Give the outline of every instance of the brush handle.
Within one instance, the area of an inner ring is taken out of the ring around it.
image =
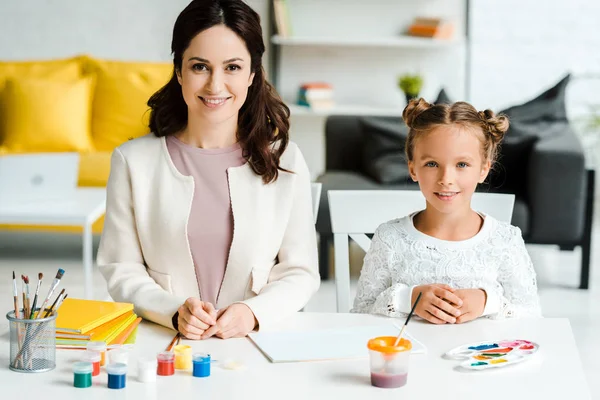
[[[34,319],[35,312],[38,295],[37,292],[34,297],[34,298],[31,309],[30,315],[30,319]]]

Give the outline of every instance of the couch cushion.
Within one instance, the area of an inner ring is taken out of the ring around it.
[[[502,193],[506,193],[524,195],[526,192],[528,174],[524,172],[528,170],[529,157],[534,146],[538,139],[536,136],[520,136],[511,134],[507,134],[502,142],[497,160],[492,169],[487,180],[490,186]]]
[[[81,78],[81,59],[78,57],[66,59],[37,61],[4,61],[0,62],[0,121],[5,120],[5,107],[4,90],[6,82],[12,78],[31,78],[61,81],[72,81]],[[6,133],[3,131],[2,124],[0,124],[0,142],[1,144]]]
[[[5,133],[3,144],[11,152],[50,152],[73,151],[92,151],[92,145],[90,132],[91,110],[90,103],[93,86],[93,78],[83,78],[72,82],[23,78],[12,78],[7,81],[3,96],[4,100],[4,119],[0,122]]]
[[[570,74],[568,74],[556,84],[535,98],[525,103],[501,111],[505,114],[512,120],[527,123],[542,121],[567,121],[567,116],[565,102],[566,89],[570,80]],[[545,131],[538,131],[537,135],[544,135]]]
[[[92,111],[92,134],[96,149],[100,151],[109,151],[128,140],[149,133],[148,124],[149,110],[147,102],[151,95],[167,83],[170,78],[173,68],[172,63],[139,63],[88,59],[84,71],[95,74],[97,79]]]
[[[363,157],[363,166],[365,174],[381,184],[390,184],[403,182],[410,176],[404,153],[406,139],[408,135],[408,129],[401,118],[393,117],[366,117],[358,119],[364,136]]]
[[[110,171],[110,164],[112,152],[92,152],[90,153],[84,153],[80,154],[78,186],[91,187],[106,187]]]

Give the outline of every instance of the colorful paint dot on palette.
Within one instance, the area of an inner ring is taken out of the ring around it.
[[[448,351],[444,356],[451,359],[462,360],[461,367],[474,370],[480,370],[492,368],[499,368],[529,360],[539,349],[539,345],[530,341],[522,340],[503,340],[501,341],[491,341],[467,344]]]

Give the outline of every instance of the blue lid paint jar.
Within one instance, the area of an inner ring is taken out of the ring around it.
[[[108,388],[113,389],[121,389],[125,388],[126,384],[127,365],[122,363],[115,363],[107,365],[106,370],[108,377]]]
[[[73,364],[74,378],[74,387],[79,388],[87,388],[92,386],[92,376],[93,366],[91,362],[87,362],[83,361],[84,362],[77,362]]]
[[[211,355],[202,353],[197,353],[193,355],[193,377],[206,377],[210,376]]]

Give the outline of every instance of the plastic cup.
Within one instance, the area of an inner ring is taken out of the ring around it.
[[[210,376],[211,357],[209,354],[201,353],[197,353],[193,355],[193,377],[206,377]]]
[[[188,370],[192,368],[192,348],[187,345],[178,345],[174,347],[175,361],[175,369],[184,370]]]
[[[115,363],[107,365],[106,370],[108,377],[108,381],[107,386],[111,389],[122,389],[126,387],[126,383],[127,365],[120,363]]]
[[[128,351],[124,348],[115,348],[107,352],[108,362],[111,364],[120,363],[124,364],[128,364],[128,355],[129,355]]]
[[[164,376],[169,376],[174,374],[174,352],[165,352],[158,353],[157,358],[157,375]]]
[[[152,382],[156,381],[157,371],[157,365],[158,363],[156,358],[152,357],[140,357],[138,360],[138,381],[143,383]]]
[[[100,364],[102,366],[104,366],[106,362],[106,352],[107,346],[105,342],[99,341],[90,341],[87,345],[87,350],[94,351],[100,353],[101,357]]]
[[[370,358],[371,385],[382,388],[397,388],[406,385],[408,373],[410,352],[412,345],[410,341],[406,339],[401,339],[397,346],[393,346],[397,337],[389,336],[373,338],[369,341],[367,346],[369,350]]]
[[[84,361],[80,362],[73,363],[74,381],[74,387],[79,388],[87,388],[92,386],[92,374],[93,368],[92,363]]]
[[[100,369],[101,355],[99,352],[88,350],[87,350],[82,353],[81,361],[89,362],[92,364],[93,368],[92,372],[92,376],[98,376],[100,372]]]

